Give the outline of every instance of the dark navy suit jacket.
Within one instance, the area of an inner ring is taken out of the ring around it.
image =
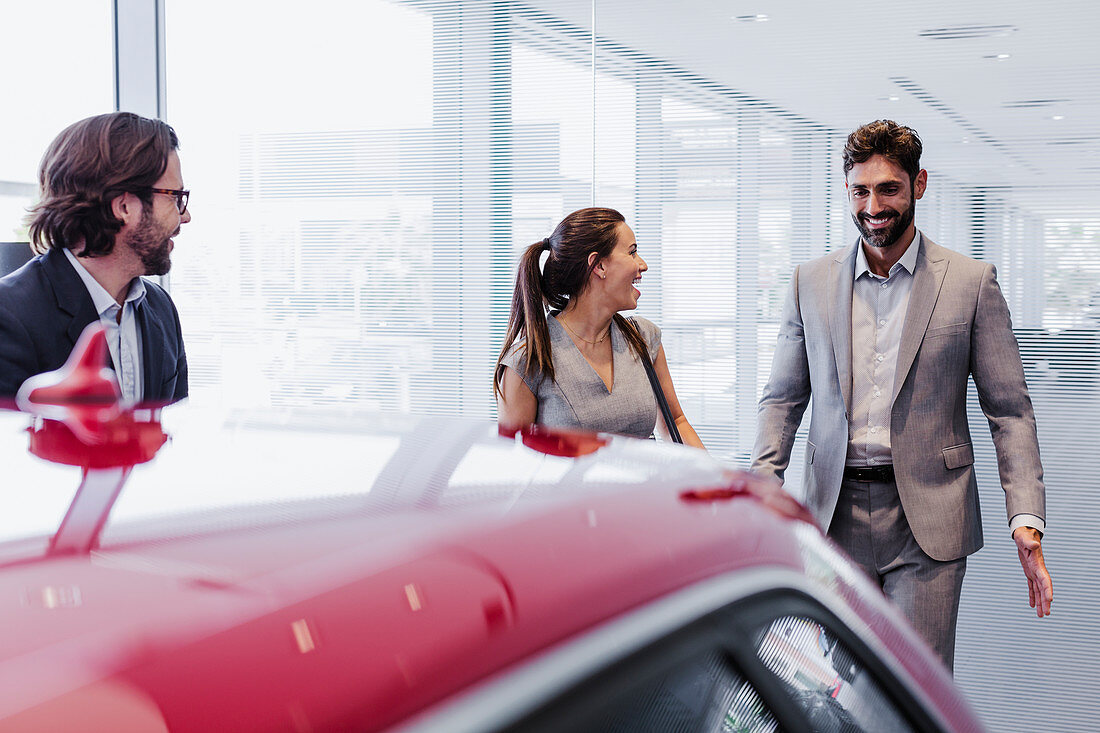
[[[23,382],[30,376],[59,368],[66,360],[85,327],[99,318],[91,297],[79,275],[61,250],[50,250],[0,280],[0,398],[12,399]],[[136,320],[141,334],[143,369],[143,402],[166,403],[182,399],[188,395],[188,371],[179,317],[171,298],[163,288],[147,279],[145,300],[136,309]]]

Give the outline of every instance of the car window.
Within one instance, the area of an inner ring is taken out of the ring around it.
[[[655,731],[692,731],[721,733],[744,732],[762,733],[778,730],[777,723],[752,686],[736,670],[725,655],[717,652],[710,652],[682,663],[656,679],[631,690],[615,699],[578,729],[584,733]]]
[[[843,731],[906,732],[912,729],[867,670],[849,649],[826,626],[807,616],[790,615],[778,618],[757,631],[754,645],[760,660],[782,681],[792,702],[801,710],[814,731]]]
[[[579,675],[566,692],[554,696],[537,710],[502,731],[528,733],[558,730],[709,733],[834,733],[898,733],[941,730],[922,703],[859,636],[817,601],[801,591],[776,589],[759,593],[670,626],[635,649],[619,647],[623,656],[611,660],[602,651],[604,667]]]

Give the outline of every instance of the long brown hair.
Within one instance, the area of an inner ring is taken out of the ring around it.
[[[571,213],[559,223],[550,237],[528,246],[520,257],[507,332],[494,370],[494,393],[501,397],[502,360],[517,341],[522,342],[526,373],[540,375],[553,381],[554,373],[546,314],[549,309],[561,311],[587,288],[590,273],[594,266],[612,253],[618,238],[618,224],[626,222],[622,214],[611,208],[586,208]],[[613,318],[638,358],[648,357],[643,338],[631,322],[616,313]],[[550,251],[542,273],[539,268],[539,260],[545,249]],[[594,251],[597,256],[595,262],[589,266],[588,257]]]
[[[112,212],[112,200],[125,193],[134,193],[148,206],[153,196],[149,190],[165,172],[170,154],[179,144],[175,131],[164,122],[124,112],[117,112],[90,117],[72,124],[58,135],[44,154],[39,169],[39,202],[30,210],[29,229],[32,248],[39,253],[84,242],[83,256],[95,257],[110,254],[123,223]]]

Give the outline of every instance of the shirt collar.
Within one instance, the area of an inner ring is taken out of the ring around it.
[[[69,248],[63,248],[66,256],[83,282],[91,297],[97,312],[101,317],[118,305],[114,299],[92,275],[88,272]],[[136,277],[131,281],[125,302],[135,307],[143,301],[146,295],[146,290],[143,279],[140,277]]]
[[[897,263],[891,268],[890,276],[896,271],[899,266],[905,269],[911,276],[915,270],[917,256],[922,236],[920,230],[916,230],[914,238]],[[872,274],[860,238],[857,242],[856,247],[855,280],[859,279],[864,273]]]

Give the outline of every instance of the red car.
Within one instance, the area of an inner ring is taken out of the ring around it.
[[[181,406],[135,411],[122,409],[94,334],[65,369],[24,384],[17,411],[0,414],[5,507],[0,546],[0,731],[977,731],[980,724],[943,668],[879,592],[829,544],[802,508],[771,484],[723,467],[698,450],[640,440],[530,428],[503,435],[487,421],[313,412],[209,412]]]

